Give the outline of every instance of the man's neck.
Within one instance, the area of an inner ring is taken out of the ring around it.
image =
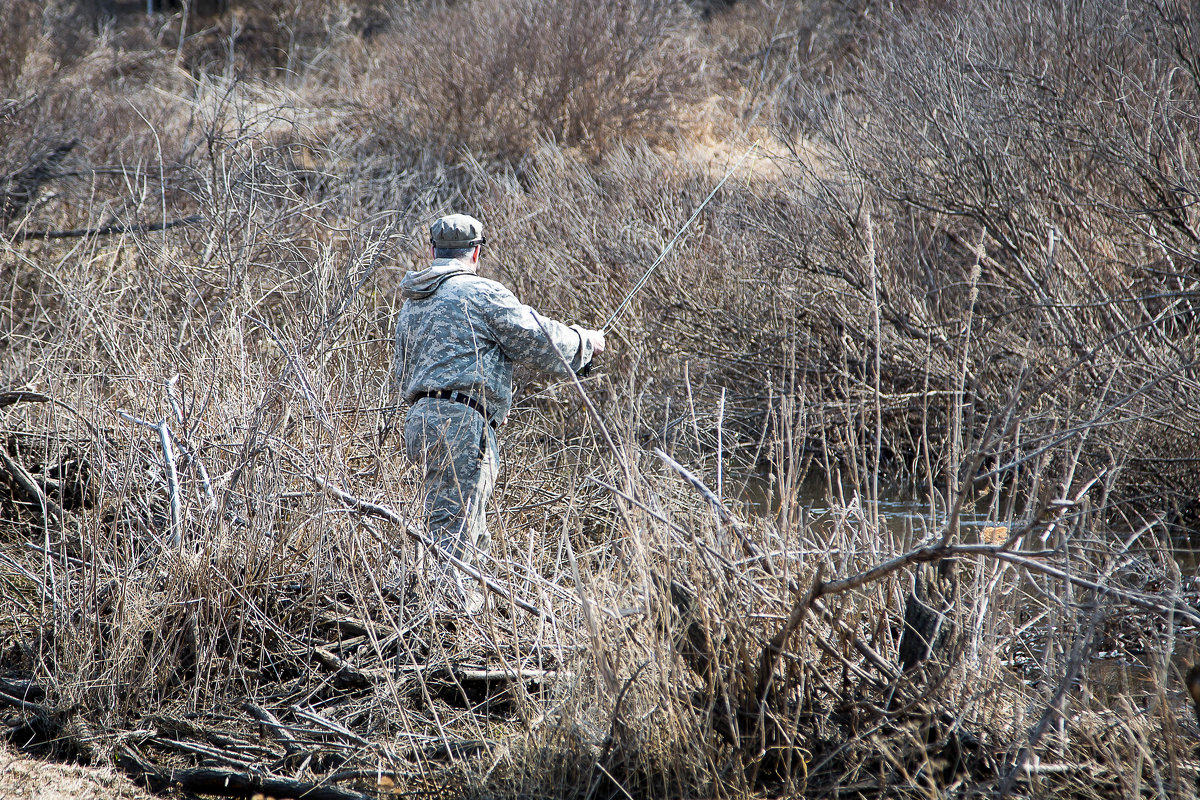
[[[431,262],[431,266],[444,266],[453,265],[461,267],[472,272],[476,272],[476,263],[473,263],[471,259],[467,258],[436,258]]]

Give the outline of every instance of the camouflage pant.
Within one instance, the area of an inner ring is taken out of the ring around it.
[[[486,552],[490,546],[490,535],[486,527],[485,510],[495,485],[499,464],[495,432],[477,411],[460,403],[432,398],[419,400],[410,410],[406,418],[404,433],[407,458],[422,468],[424,477],[425,509],[430,537],[449,552],[468,562],[472,561],[470,545]]]

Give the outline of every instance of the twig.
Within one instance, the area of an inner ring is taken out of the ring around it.
[[[195,464],[200,476],[204,495],[210,509],[215,509],[217,504],[209,473],[202,460],[186,446],[186,442],[177,440],[188,461]],[[181,376],[177,373],[166,383],[167,398],[180,431],[186,428],[182,405],[178,397],[177,386]]]
[[[172,546],[178,548],[182,541],[182,509],[179,488],[179,483],[171,432],[165,419],[158,423],[157,428],[164,460],[166,477],[168,487],[170,506],[170,541]]]
[[[735,531],[747,556],[761,562],[769,574],[776,575],[775,569],[769,558],[750,540],[745,531],[745,524],[733,517],[717,495],[712,492],[700,479],[676,461],[660,448],[655,448],[655,454],[702,494],[717,512],[721,520]]]
[[[174,220],[132,225],[119,223],[95,228],[87,228],[59,231],[49,230],[18,232],[15,238],[24,240],[33,239],[45,239],[76,238],[88,236],[101,236],[122,233],[128,233],[135,234],[162,231],[180,226],[194,224],[203,221],[203,215],[198,214]]]
[[[756,685],[756,697],[761,704],[766,698],[774,671],[787,640],[796,629],[815,600],[821,595],[824,584],[821,579],[822,566],[819,562],[809,588],[793,607],[784,625],[763,648],[760,657],[759,672]]]
[[[1086,631],[1076,639],[1063,677],[1059,684],[1053,697],[1037,723],[1030,732],[1026,744],[1021,747],[1012,766],[1005,775],[999,786],[999,794],[1001,798],[1008,796],[1018,773],[1024,771],[1033,750],[1037,745],[1054,717],[1061,714],[1061,709],[1067,693],[1073,684],[1080,668],[1090,649],[1097,622],[1103,614],[1103,607],[1097,607],[1090,617]]]
[[[179,492],[178,474],[171,433],[165,418],[156,423],[150,422],[133,416],[122,410],[117,410],[118,415],[127,422],[153,429],[158,433],[164,460],[164,473],[166,478],[170,505],[170,544],[178,549],[182,541],[182,510]]]
[[[490,591],[500,597],[508,600],[517,607],[537,616],[545,616],[546,612],[516,596],[509,587],[503,586],[453,555],[404,520],[393,511],[383,506],[363,500],[333,485],[317,475],[309,474],[308,478],[327,492],[359,512],[380,518],[392,523],[408,535],[470,577],[480,582]],[[394,555],[402,555],[400,549],[381,539],[391,550]]]

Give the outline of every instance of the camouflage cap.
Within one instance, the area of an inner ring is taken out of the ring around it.
[[[445,249],[462,249],[476,246],[485,243],[485,238],[482,234],[482,225],[478,220],[470,216],[462,214],[452,214],[440,218],[433,223],[430,228],[431,242],[434,247]]]

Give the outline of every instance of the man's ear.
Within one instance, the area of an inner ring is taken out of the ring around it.
[[[431,259],[436,257],[436,249],[431,243],[430,250],[430,255]]]
[[[478,263],[481,251],[481,245],[475,245],[471,258],[471,263],[474,264]]]

